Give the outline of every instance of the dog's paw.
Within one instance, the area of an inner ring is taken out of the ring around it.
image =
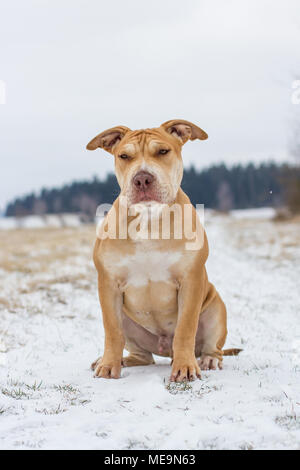
[[[199,367],[200,365],[201,370],[217,370],[218,367],[221,370],[223,367],[222,361],[214,357],[207,355],[202,355],[198,361]]]
[[[172,370],[170,378],[170,382],[176,382],[193,381],[197,378],[201,379],[201,371],[196,358],[191,358],[190,360],[186,360],[174,359],[172,365]]]
[[[101,362],[102,358],[103,357],[100,357],[96,359],[91,365],[91,369],[94,371],[99,363]]]
[[[109,379],[111,378],[116,379],[120,378],[121,374],[121,361],[115,361],[108,363],[107,363],[102,359],[104,358],[99,358],[91,366],[94,371],[94,377],[97,378],[105,378]]]

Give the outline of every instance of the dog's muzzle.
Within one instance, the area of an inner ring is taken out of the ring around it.
[[[154,175],[146,171],[140,171],[133,177],[132,182],[134,197],[134,203],[145,201],[158,201],[158,194],[157,190],[156,179]]]

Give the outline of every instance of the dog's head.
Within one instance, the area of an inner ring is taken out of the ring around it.
[[[103,149],[114,155],[116,174],[121,190],[121,195],[127,198],[128,205],[150,201],[169,204],[174,201],[182,180],[183,168],[181,153],[181,148],[187,141],[196,139],[205,140],[208,136],[203,130],[188,121],[180,120],[169,120],[157,128],[133,131],[126,127],[120,126],[109,129],[96,136],[87,146],[87,150]]]

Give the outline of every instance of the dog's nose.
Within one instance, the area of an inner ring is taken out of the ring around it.
[[[137,173],[133,179],[134,186],[139,190],[144,191],[148,189],[149,189],[153,182],[154,178],[150,173],[143,171],[141,171]]]

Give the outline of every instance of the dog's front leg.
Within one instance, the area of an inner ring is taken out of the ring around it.
[[[102,310],[104,328],[105,330],[105,347],[103,357],[96,362],[95,367],[95,377],[110,378],[118,378],[120,377],[123,352],[125,342],[122,329],[122,323],[121,319],[122,311],[123,297],[121,292],[112,280],[105,274],[99,272],[98,283],[99,297]]]
[[[192,279],[185,279],[181,284],[178,293],[178,319],[173,342],[173,355],[172,370],[170,380],[171,382],[193,381],[196,377],[201,378],[200,369],[195,356],[195,340],[199,318],[204,296],[205,278],[203,277],[200,282],[195,283]]]

